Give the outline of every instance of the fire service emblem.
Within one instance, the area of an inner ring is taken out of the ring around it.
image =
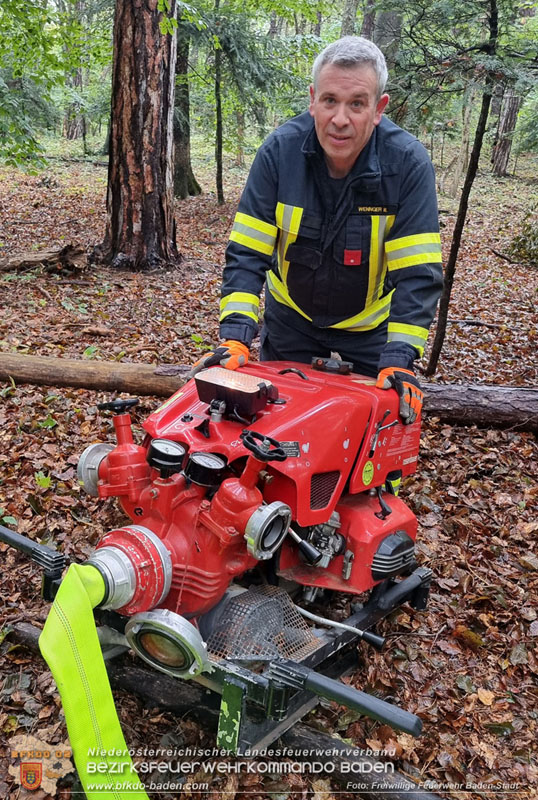
[[[30,790],[35,790],[41,785],[42,779],[42,763],[34,762],[21,762],[20,767],[20,782],[23,787]]]

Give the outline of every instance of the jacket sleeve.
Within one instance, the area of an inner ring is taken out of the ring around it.
[[[419,142],[415,142],[405,154],[401,177],[399,206],[392,226],[385,242],[389,287],[394,289],[388,326],[387,343],[380,356],[379,367],[396,366],[411,368],[415,358],[422,356],[430,325],[434,317],[443,282],[438,214],[434,170],[427,153]]]
[[[222,338],[238,340],[249,346],[257,333],[260,296],[265,280],[265,272],[272,264],[278,230],[275,221],[275,211],[277,203],[277,171],[270,150],[270,145],[267,141],[257,153],[238,207],[226,252],[226,263],[223,274],[220,307],[220,334]]]

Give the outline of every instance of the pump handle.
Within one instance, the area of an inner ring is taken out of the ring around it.
[[[318,696],[338,702],[367,716],[410,734],[415,737],[420,735],[422,728],[422,720],[417,716],[403,709],[388,702],[318,673],[294,661],[281,659],[283,660],[271,662],[269,666],[268,677],[286,686],[299,689],[308,689]]]

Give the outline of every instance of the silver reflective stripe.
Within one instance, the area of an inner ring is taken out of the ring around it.
[[[377,269],[375,287],[371,296],[374,301],[380,296],[381,284],[384,279],[384,272],[383,268],[385,248],[384,249],[385,231],[387,220],[387,216],[383,215],[379,215],[379,226],[377,234]]]
[[[250,226],[236,220],[233,226],[232,230],[245,235],[251,238],[264,243],[270,246],[274,246],[276,236],[264,233]]]
[[[230,301],[225,304],[225,309],[228,314],[235,311],[240,312],[250,312],[258,315],[258,306],[253,303],[242,302],[238,301]]]
[[[387,252],[387,258],[389,262],[409,257],[409,256],[422,254],[439,253],[441,252],[441,248],[440,244],[432,242],[433,243],[426,243],[403,247],[403,248]]]
[[[353,318],[350,319],[348,324],[337,323],[328,327],[335,328],[341,328],[345,330],[361,330],[368,326],[371,326],[375,323],[381,323],[387,316],[390,310],[392,291],[384,300],[383,305],[368,315],[362,318],[355,324],[351,323]],[[347,322],[345,319],[343,323]]]
[[[389,332],[387,338],[388,342],[394,341],[407,343],[419,349],[423,349],[427,336],[423,337],[418,336],[410,334],[401,333],[397,332]]]

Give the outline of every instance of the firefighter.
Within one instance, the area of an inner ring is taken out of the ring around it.
[[[258,151],[242,195],[226,251],[220,306],[220,333],[223,343],[194,364],[193,372],[217,364],[233,370],[247,362],[251,343],[257,333],[261,289],[266,285],[265,308],[261,338],[260,360],[291,360],[310,364],[312,356],[329,356],[335,352],[354,365],[354,371],[377,378],[379,388],[395,388],[400,396],[400,415],[405,423],[412,423],[420,412],[423,396],[413,370],[413,361],[422,355],[442,285],[441,247],[433,166],[422,144],[382,115],[390,97],[383,91],[388,77],[384,56],[374,43],[361,37],[346,36],[326,47],[314,61],[309,110],[274,130]]]

